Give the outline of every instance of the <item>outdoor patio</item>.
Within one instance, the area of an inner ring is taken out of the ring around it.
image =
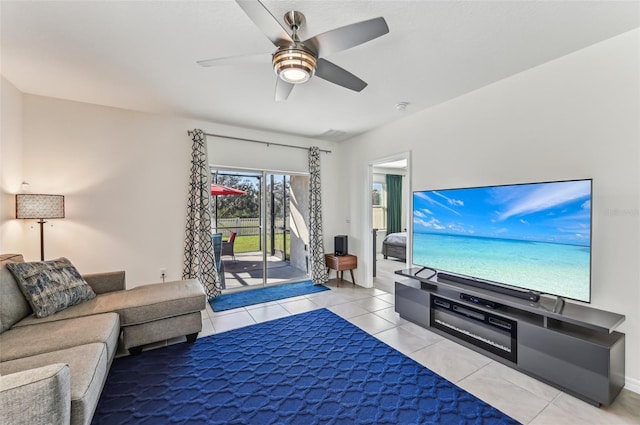
[[[226,256],[222,258],[224,264],[225,276],[225,285],[226,289],[242,288],[253,286],[262,286],[264,273],[263,266],[263,256],[261,252],[248,252],[244,253],[235,253],[236,262],[230,257]],[[267,256],[267,284],[277,284],[296,279],[302,280],[307,278],[306,271],[291,266],[288,261],[284,261],[275,256]]]

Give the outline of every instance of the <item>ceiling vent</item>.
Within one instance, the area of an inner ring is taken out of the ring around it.
[[[318,136],[319,138],[327,140],[334,140],[343,139],[343,138],[347,133],[344,131],[332,129],[330,129]]]

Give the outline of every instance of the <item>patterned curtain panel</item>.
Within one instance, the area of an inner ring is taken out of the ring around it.
[[[182,279],[189,279],[197,278],[202,284],[209,299],[219,296],[221,291],[218,275],[215,266],[212,238],[212,226],[211,207],[212,203],[211,188],[211,174],[209,166],[205,136],[202,130],[197,129],[192,132],[193,140],[189,194],[187,206],[187,215],[185,239],[184,265]]]
[[[312,282],[316,285],[323,284],[328,281],[328,277],[324,255],[324,246],[322,226],[321,182],[320,169],[320,152],[318,147],[310,147],[309,154],[310,188],[309,207],[310,246]]]
[[[398,175],[386,174],[387,198],[387,234],[401,232],[402,228],[401,222],[402,218],[402,176]]]

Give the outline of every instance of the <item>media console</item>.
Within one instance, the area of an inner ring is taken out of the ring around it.
[[[536,378],[594,405],[610,405],[625,384],[625,335],[614,330],[625,320],[625,316],[573,303],[567,303],[558,311],[555,298],[540,297],[538,301],[523,299],[446,279],[422,278],[415,275],[419,268],[395,271],[406,278],[395,281],[395,310],[405,319],[420,325],[504,364]]]

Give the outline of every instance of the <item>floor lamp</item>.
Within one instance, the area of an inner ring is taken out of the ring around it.
[[[37,219],[40,226],[40,251],[41,261],[44,261],[44,238],[43,236],[45,219],[61,218],[65,218],[64,203],[64,195],[29,194],[16,194],[16,219]]]

